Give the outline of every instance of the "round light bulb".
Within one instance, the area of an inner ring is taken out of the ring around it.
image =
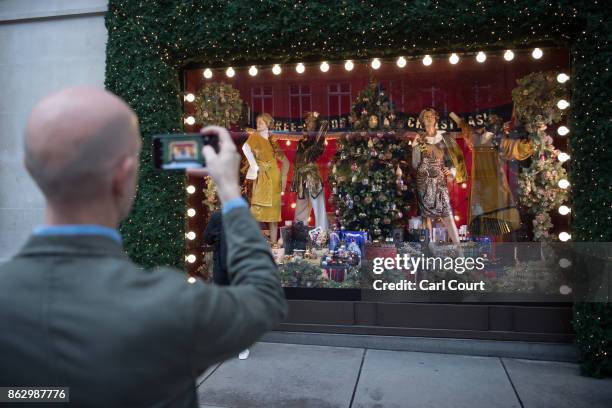
[[[484,52],[480,51],[477,55],[476,58],[477,62],[482,63],[486,61],[486,54]]]
[[[186,102],[193,102],[195,99],[195,95],[191,93],[187,93],[184,98]]]
[[[251,66],[248,72],[250,76],[256,76],[258,72],[258,70],[256,66]]]
[[[458,215],[454,215],[454,219],[455,221],[459,221],[460,220],[460,216]]]
[[[563,99],[562,99],[558,101],[557,106],[559,109],[564,110],[568,108],[570,103]]]
[[[568,161],[570,159],[570,155],[564,152],[560,152],[557,157],[559,161],[563,163],[564,162]]]
[[[191,254],[186,257],[187,262],[192,263],[194,263],[196,260],[196,256],[193,254]]]
[[[213,74],[211,70],[208,68],[206,68],[203,73],[203,76],[207,79],[208,79],[212,78]]]
[[[235,71],[232,67],[228,67],[226,71],[226,76],[230,78],[234,77],[235,75]]]
[[[568,134],[569,133],[569,129],[565,126],[561,126],[557,129],[557,133],[561,136],[564,136]]]
[[[192,284],[196,282],[196,278],[192,276],[191,276],[186,280],[191,284]]]
[[[514,58],[514,52],[511,50],[506,50],[503,56],[503,58],[507,61],[512,61]]]
[[[296,207],[296,203],[292,203],[291,206],[292,209],[295,209]]]
[[[184,122],[188,125],[194,125],[195,123],[195,118],[193,116],[189,116],[185,118]]]
[[[371,67],[376,70],[380,68],[381,66],[381,62],[378,58],[374,58],[371,63]]]
[[[559,289],[560,294],[564,295],[568,295],[572,293],[572,289],[570,286],[566,285],[561,285]]]
[[[320,68],[321,71],[324,72],[324,73],[329,71],[330,67],[328,63],[324,61],[324,62],[321,63]]]
[[[563,242],[565,242],[571,239],[571,235],[569,233],[565,232],[561,232],[559,235],[559,239]]]
[[[194,240],[196,237],[196,233],[193,231],[188,231],[190,232],[186,233],[186,237],[190,240]]]
[[[196,214],[196,210],[192,208],[189,208],[187,211],[187,215],[190,217],[194,217]]]
[[[291,144],[290,140],[287,140],[286,143],[287,146],[290,146]]]
[[[400,56],[397,60],[397,62],[396,63],[399,68],[403,68],[405,67],[407,63],[406,59],[402,56]]]
[[[563,73],[559,73],[557,77],[557,81],[560,83],[564,83],[570,79],[570,78],[567,74]]]
[[[558,212],[562,215],[566,215],[570,213],[571,211],[572,210],[568,207],[564,205],[563,205],[559,207]]]
[[[543,55],[543,51],[539,48],[535,48],[532,52],[532,57],[535,59],[540,59]]]
[[[347,60],[344,65],[344,67],[346,71],[350,71],[353,70],[354,66],[354,64],[352,60]]]
[[[425,55],[422,61],[422,63],[426,66],[430,66],[432,64],[433,60],[431,56],[429,55]]]
[[[273,74],[275,75],[279,75],[281,72],[281,67],[277,64],[275,64],[272,69]]]
[[[452,53],[449,58],[449,62],[454,65],[458,63],[459,61],[459,57],[456,53]]]
[[[566,258],[561,258],[558,263],[561,268],[567,268],[572,265],[571,261]]]
[[[559,179],[558,186],[562,189],[567,189],[570,185],[569,181],[566,179],[561,179],[560,181]]]
[[[186,190],[188,194],[192,194],[195,193],[196,189],[195,186],[191,185],[188,185],[186,188]]]
[[[296,72],[299,74],[301,74],[305,72],[305,67],[303,63],[298,63],[296,66]],[[279,68],[279,74],[280,72],[280,66]],[[273,70],[274,72],[274,67]]]

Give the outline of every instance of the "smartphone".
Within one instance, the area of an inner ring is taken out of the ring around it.
[[[155,168],[163,170],[182,170],[190,168],[197,168],[206,167],[205,159],[202,153],[202,148],[206,145],[210,145],[218,152],[218,135],[203,135],[199,133],[188,133],[186,134],[165,134],[153,136],[153,163]]]

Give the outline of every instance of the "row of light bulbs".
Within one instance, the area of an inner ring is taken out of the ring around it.
[[[373,58],[370,63],[371,69],[378,70],[382,65],[382,61],[378,58]],[[488,57],[485,52],[481,51],[476,54],[475,58],[478,63],[484,63]],[[448,59],[450,64],[454,65],[458,63],[461,57],[456,53],[451,53]],[[537,59],[541,59],[543,55],[543,51],[539,48],[534,48],[531,54],[532,58]],[[507,61],[512,61],[516,54],[511,50],[506,50],[502,57]],[[396,65],[400,68],[404,68],[407,64],[407,59],[401,55],[396,61]],[[354,60],[345,60],[344,67],[346,71],[352,71],[355,65]],[[428,66],[432,65],[433,59],[431,55],[425,55],[422,59],[423,65]],[[327,61],[323,61],[319,67],[324,74],[330,70],[330,65]],[[301,61],[295,67],[296,72],[299,74],[305,73],[306,67]],[[236,74],[236,70],[232,67],[228,67],[225,71],[226,76],[232,79]],[[272,73],[279,76],[283,70],[279,64],[272,65]],[[248,71],[249,75],[253,77],[257,75],[260,70],[253,64]],[[213,78],[213,72],[210,68],[206,68],[203,72],[203,76],[207,79]]]

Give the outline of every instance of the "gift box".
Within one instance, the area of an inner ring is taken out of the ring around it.
[[[363,255],[365,249],[365,245],[368,240],[368,233],[365,231],[349,231],[341,230],[340,233],[340,239],[344,241],[347,247],[353,239],[356,242],[360,249]]]

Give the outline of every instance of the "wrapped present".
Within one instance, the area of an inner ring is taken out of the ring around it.
[[[413,229],[417,230],[422,228],[422,218],[420,217],[411,217],[409,221],[409,229]]]
[[[448,236],[447,229],[444,227],[435,227],[432,229],[433,237],[433,241],[436,242],[441,242],[443,243],[447,241]]]
[[[344,241],[348,245],[354,241],[358,245],[360,249],[363,255],[365,249],[365,245],[368,240],[368,235],[367,231],[344,231],[344,230],[340,232],[340,239]]]

